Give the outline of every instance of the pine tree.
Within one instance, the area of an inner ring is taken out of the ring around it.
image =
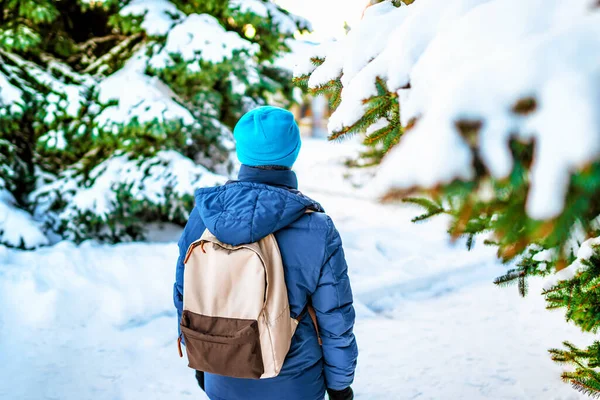
[[[192,184],[214,184],[223,181],[212,172],[224,174],[231,172],[231,127],[246,110],[269,101],[287,106],[292,100],[291,74],[272,65],[273,59],[290,50],[286,44],[296,31],[309,29],[307,23],[266,0],[246,2],[222,0],[180,1],[105,0],[101,1],[68,0],[59,2],[6,0],[0,3],[0,186],[14,199],[10,205],[36,215],[49,234],[78,241],[93,238],[114,241],[142,239],[146,222],[166,221],[183,224],[193,203],[193,188],[180,182],[192,179]],[[162,172],[158,180],[150,175],[158,169]],[[194,36],[193,43],[184,42]]]
[[[463,236],[469,249],[474,245],[478,235],[486,234],[485,243],[496,247],[498,256],[503,262],[516,261],[516,265],[495,281],[499,286],[516,285],[522,297],[528,293],[529,277],[540,276],[551,280],[544,292],[548,309],[566,309],[565,318],[589,333],[600,330],[600,311],[597,300],[600,287],[600,251],[598,217],[600,213],[600,157],[591,158],[564,172],[568,178],[563,208],[554,216],[533,218],[529,207],[534,183],[534,166],[543,151],[538,144],[545,132],[534,138],[519,134],[516,127],[528,127],[525,123],[540,113],[540,97],[545,91],[536,87],[534,96],[526,96],[519,90],[505,106],[506,99],[477,87],[479,97],[498,112],[490,117],[518,121],[502,145],[509,149],[509,173],[502,177],[495,176],[483,152],[482,135],[501,134],[489,130],[492,120],[470,116],[487,111],[463,109],[451,115],[454,119],[445,122],[464,144],[472,162],[469,177],[450,179],[442,173],[434,181],[429,173],[426,186],[411,175],[410,185],[396,187],[390,183],[383,201],[402,201],[416,205],[424,210],[413,222],[423,221],[440,214],[450,215],[449,235],[455,240]],[[412,75],[419,52],[434,51],[426,46],[437,33],[427,31],[419,38],[418,23],[429,24],[441,15],[451,18],[426,4],[411,14],[418,1],[407,7],[391,0],[374,5],[379,11],[364,18],[381,18],[377,24],[369,21],[354,28],[339,46],[323,50],[317,49],[309,64],[299,67],[295,81],[316,94],[328,94],[335,112],[330,123],[330,140],[363,133],[365,144],[372,146],[356,164],[363,165],[378,164],[387,153],[397,161],[401,149],[389,151],[396,146],[403,147],[410,135],[426,135],[424,130],[416,131],[430,110],[424,107],[416,117],[400,118],[406,95],[413,95]],[[567,341],[563,349],[550,349],[552,360],[572,366],[572,370],[563,374],[563,380],[582,392],[595,396],[600,394],[600,341],[582,350]],[[449,73],[446,79],[454,84],[451,89],[467,97],[454,80],[461,71],[472,71],[475,58],[464,57],[467,61],[454,59],[463,68]],[[411,150],[426,153],[433,147],[442,148],[434,154],[452,153],[453,147],[446,149],[438,142],[421,140],[412,142]],[[404,165],[390,161],[385,172],[388,178],[401,173],[401,168],[433,170],[433,165]],[[393,38],[378,52],[359,57],[373,50],[364,46],[375,35]],[[411,21],[412,36],[393,36],[407,15],[415,17]],[[390,63],[403,56],[416,59],[399,66],[397,70],[389,70]],[[496,61],[490,81],[506,79]],[[448,95],[436,110],[453,109],[452,97]],[[365,60],[366,66],[349,65],[346,72],[346,59]],[[578,145],[570,142],[570,132],[563,131],[565,149]],[[583,63],[569,72],[584,77],[586,70]],[[581,15],[592,15],[600,9],[586,6]],[[518,61],[523,69],[534,62],[530,54],[528,59]],[[590,129],[577,137],[596,137],[597,131]],[[558,122],[563,116],[557,113],[543,116]],[[417,47],[403,46],[402,41],[417,40]],[[596,99],[581,96],[579,107]],[[598,82],[591,73],[586,83],[591,87]],[[587,27],[590,38],[598,38],[590,23]],[[561,151],[556,149],[553,154],[558,166]],[[444,21],[439,26],[450,27],[452,21]],[[470,76],[464,75],[461,82],[469,83]],[[597,39],[591,47],[600,49]],[[399,22],[394,22],[390,15],[397,16]],[[483,69],[490,64],[476,64]],[[549,50],[538,46],[529,49]],[[548,81],[555,84],[559,76]],[[479,49],[479,58],[486,54]],[[580,35],[586,33],[579,25]],[[550,53],[556,51],[550,43]],[[461,42],[455,42],[460,51]]]
[[[363,100],[366,110],[357,121],[340,129],[334,129],[329,136],[329,140],[335,140],[350,136],[364,134],[363,143],[365,147],[358,160],[351,162],[350,166],[361,167],[369,167],[379,164],[386,153],[398,143],[405,129],[400,122],[398,94],[388,89],[385,80],[379,78],[375,79],[376,94]],[[310,78],[310,73],[317,67],[323,64],[324,58],[319,55],[310,59],[314,68],[309,68],[308,73],[302,73],[294,77],[294,83],[300,87],[307,89],[312,95],[323,95],[328,97],[331,109],[335,111],[340,104],[343,86],[341,79],[341,75],[323,84],[313,87],[309,87],[308,82]],[[391,3],[396,7],[400,7],[404,3],[409,4],[413,1],[395,1]],[[369,6],[385,1],[383,0],[370,2]]]

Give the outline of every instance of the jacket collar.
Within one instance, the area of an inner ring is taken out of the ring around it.
[[[266,170],[245,165],[242,164],[238,176],[238,180],[244,182],[250,182],[267,184],[269,185],[282,187],[298,190],[298,183],[296,175],[292,170]]]

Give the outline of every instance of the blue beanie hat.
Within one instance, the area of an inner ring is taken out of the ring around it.
[[[247,113],[239,120],[234,129],[234,138],[236,142],[237,157],[241,163],[250,166],[274,165],[283,166],[291,168],[298,156],[301,146],[300,131],[292,113],[281,108],[269,106],[264,106],[253,110]]]

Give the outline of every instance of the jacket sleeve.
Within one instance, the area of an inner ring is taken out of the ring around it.
[[[353,381],[357,361],[358,351],[353,329],[355,318],[355,312],[353,306],[353,298],[340,236],[329,217],[328,224],[327,242],[324,260],[316,290],[312,295],[312,304],[316,313],[321,337],[324,360],[324,371],[327,388],[335,390],[342,390],[351,385]]]
[[[179,250],[179,254],[176,266],[176,279],[175,283],[173,287],[173,294],[174,304],[177,310],[177,314],[178,334],[180,334],[179,321],[181,321],[182,314],[183,308],[183,287],[184,265],[184,259],[187,251],[187,247],[185,245],[185,234],[182,235],[178,243]]]

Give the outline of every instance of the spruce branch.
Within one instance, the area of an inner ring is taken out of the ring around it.
[[[381,141],[391,133],[393,132],[395,128],[390,124],[388,123],[389,124],[384,127],[379,129],[367,136],[366,136],[365,140],[365,144],[371,145]]]
[[[95,47],[99,44],[112,41],[124,41],[127,37],[123,35],[119,34],[111,34],[106,36],[98,37],[93,37],[84,42],[76,44],[76,46],[79,50],[84,51],[91,47]]]
[[[94,83],[89,78],[84,75],[79,74],[74,71],[66,64],[62,62],[49,53],[45,53],[41,52],[39,56],[42,61],[48,66],[49,70],[54,71],[60,74],[67,79],[73,83],[78,84],[90,85]]]
[[[517,268],[518,269],[512,269],[502,276],[498,277],[494,280],[494,284],[495,284],[501,287],[506,287],[515,284],[517,280],[524,276],[525,272],[521,269]]]
[[[402,199],[402,203],[414,204],[421,207],[425,209],[425,213],[413,218],[411,222],[418,222],[426,220],[436,215],[447,212],[442,205],[432,200],[425,198],[416,198],[406,198]]]
[[[131,36],[124,40],[120,43],[87,67],[81,72],[84,74],[93,74],[94,70],[96,72],[95,76],[104,72],[105,68],[101,68],[107,63],[114,58],[122,54],[128,47],[134,43],[139,39],[143,37],[143,33],[139,32]]]

